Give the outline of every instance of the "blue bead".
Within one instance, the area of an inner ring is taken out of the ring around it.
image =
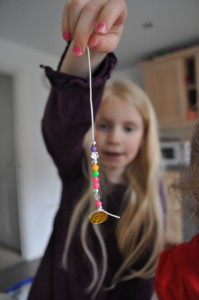
[[[92,146],[91,149],[92,152],[96,152],[97,151],[97,147],[96,146]]]

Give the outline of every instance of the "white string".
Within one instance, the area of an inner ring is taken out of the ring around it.
[[[103,209],[103,211],[107,213],[107,214],[111,216],[119,219],[121,217],[116,215],[115,215],[108,212]]]
[[[94,116],[93,111],[92,94],[92,73],[91,66],[90,51],[88,45],[87,48],[88,63],[89,75],[89,84],[90,96],[89,94],[90,102],[91,118],[91,133],[92,145],[94,145],[96,144],[95,140],[94,127]],[[99,209],[103,211],[107,214],[111,216],[116,218],[120,218],[120,217],[110,213],[106,211],[103,208]],[[93,214],[92,212],[91,216]]]
[[[94,145],[95,141],[94,126],[94,117],[93,112],[92,95],[92,75],[91,66],[90,51],[88,45],[87,47],[87,52],[88,60],[89,76],[89,83],[90,97],[90,101],[91,117],[91,134],[92,142]]]

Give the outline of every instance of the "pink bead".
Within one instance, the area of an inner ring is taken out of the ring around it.
[[[93,183],[99,183],[99,177],[93,177]]]
[[[96,207],[98,207],[102,206],[102,202],[98,200],[97,202],[96,200]]]
[[[94,182],[93,185],[94,189],[99,189],[100,185],[99,182]]]

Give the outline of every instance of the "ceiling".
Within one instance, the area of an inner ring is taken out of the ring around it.
[[[189,44],[199,43],[199,0],[126,0],[128,8],[128,15],[122,41],[116,51],[119,60],[118,69],[128,68],[133,65],[142,58],[165,49],[178,47]],[[61,36],[61,22],[62,10],[66,0],[36,0],[32,1],[28,0],[0,0],[0,38],[18,43],[29,47],[48,52],[48,53],[59,56],[62,52],[64,47],[64,42]]]

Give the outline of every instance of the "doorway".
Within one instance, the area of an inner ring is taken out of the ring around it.
[[[20,257],[21,255],[21,246],[20,239],[19,220],[18,201],[17,182],[16,155],[15,146],[15,139],[14,128],[15,124],[14,119],[14,76],[6,73],[0,72],[0,245],[5,248],[9,251],[11,251]],[[5,264],[5,257],[0,257],[0,263],[3,259]]]

